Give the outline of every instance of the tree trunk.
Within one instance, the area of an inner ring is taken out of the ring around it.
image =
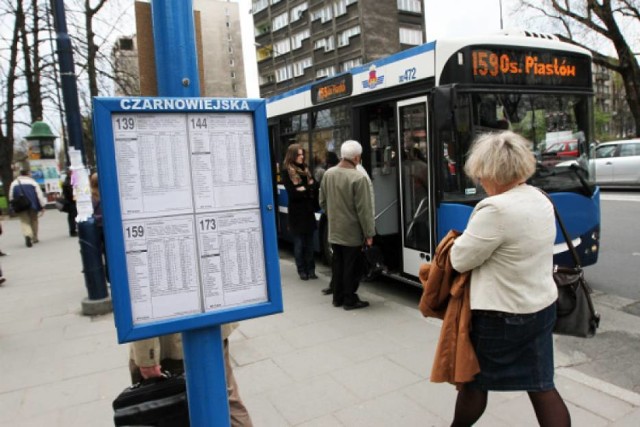
[[[626,99],[635,122],[635,135],[640,137],[640,67],[629,45],[621,31],[614,17],[610,2],[606,2],[601,5],[594,1],[590,1],[590,7],[598,17],[604,24],[608,30],[608,36],[615,48],[618,55],[618,59],[619,63],[617,69],[622,76],[626,94]]]
[[[14,105],[16,74],[20,32],[20,28],[24,26],[24,22],[20,22],[20,17],[16,14],[14,23],[14,27],[10,47],[10,53],[9,66],[7,72],[6,101],[5,121],[6,127],[6,134],[3,134],[0,122],[0,176],[2,179],[4,189],[4,193],[8,198],[8,193],[13,177],[12,163],[13,161],[13,152],[14,112]]]

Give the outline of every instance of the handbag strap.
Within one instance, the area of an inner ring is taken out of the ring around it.
[[[581,268],[581,263],[576,249],[571,240],[571,238],[567,231],[563,221],[557,209],[555,204],[549,195],[543,190],[538,188],[538,189],[551,203],[553,207],[555,216],[567,245],[569,249],[576,266],[576,267]]]

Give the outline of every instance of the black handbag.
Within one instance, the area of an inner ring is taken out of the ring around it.
[[[70,209],[70,202],[63,196],[61,196],[56,198],[55,203],[56,208],[61,212],[63,212],[68,213]]]
[[[12,210],[16,213],[24,212],[31,208],[31,203],[24,193],[22,186],[22,184],[18,181],[20,188],[20,194],[14,194],[14,196],[10,202]],[[13,192],[15,193],[15,187]]]
[[[583,270],[576,250],[557,210],[554,204],[554,213],[576,266],[554,266],[553,277],[558,289],[557,312],[557,318],[553,333],[586,338],[595,336],[600,320],[600,316],[595,309],[590,295],[592,291],[585,280]]]
[[[163,376],[144,380],[127,388],[113,401],[114,417],[115,426],[121,427],[126,426],[137,426],[144,427],[148,426],[161,427],[190,427],[186,387],[185,374],[175,376],[166,371]]]

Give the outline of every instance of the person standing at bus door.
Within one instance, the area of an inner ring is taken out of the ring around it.
[[[327,151],[325,160],[324,164],[316,168],[314,172],[314,177],[318,186],[320,185],[325,172],[329,169],[337,165],[340,161],[336,153],[332,151]],[[333,294],[333,283],[334,282],[330,281],[329,286],[321,290],[323,295],[329,295]],[[325,214],[326,217],[326,211]]]
[[[467,175],[483,187],[488,196],[475,206],[464,233],[456,239],[450,251],[451,266],[460,273],[470,271],[471,340],[481,369],[472,382],[463,384],[458,393],[452,427],[473,426],[486,409],[488,391],[527,391],[539,424],[543,426],[570,426],[570,415],[566,405],[554,385],[553,339],[552,333],[556,318],[557,289],[552,276],[553,266],[553,249],[556,233],[554,210],[549,200],[537,189],[525,183],[535,172],[536,162],[527,140],[510,131],[480,135],[473,145],[464,168]]]
[[[44,214],[44,208],[46,200],[42,191],[38,183],[32,178],[29,170],[24,169],[16,179],[11,183],[9,193],[9,202],[19,195],[23,195],[30,201],[30,208],[17,214],[20,220],[22,232],[25,238],[25,243],[27,247],[32,247],[33,243],[38,243],[38,217]]]
[[[294,241],[294,254],[298,274],[301,280],[318,279],[315,271],[314,234],[316,227],[315,209],[316,205],[317,189],[313,178],[305,161],[305,153],[300,144],[295,143],[290,145],[286,152],[283,164],[282,180],[288,195],[288,226]]]
[[[375,227],[369,184],[365,176],[356,170],[356,165],[361,161],[362,147],[357,141],[350,140],[343,143],[341,147],[341,160],[339,164],[325,173],[320,187],[319,205],[328,215],[328,239],[333,249],[332,272],[332,282],[334,286],[333,304],[336,308],[342,306],[345,310],[359,309],[370,305],[367,301],[360,300],[357,294],[361,270],[363,241],[368,246],[372,245]]]

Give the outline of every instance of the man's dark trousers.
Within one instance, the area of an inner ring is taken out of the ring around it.
[[[332,264],[332,282],[334,287],[333,300],[333,304],[337,306],[342,305],[354,305],[358,300],[357,292],[362,271],[362,250],[360,246],[352,247],[332,244],[333,253]]]

